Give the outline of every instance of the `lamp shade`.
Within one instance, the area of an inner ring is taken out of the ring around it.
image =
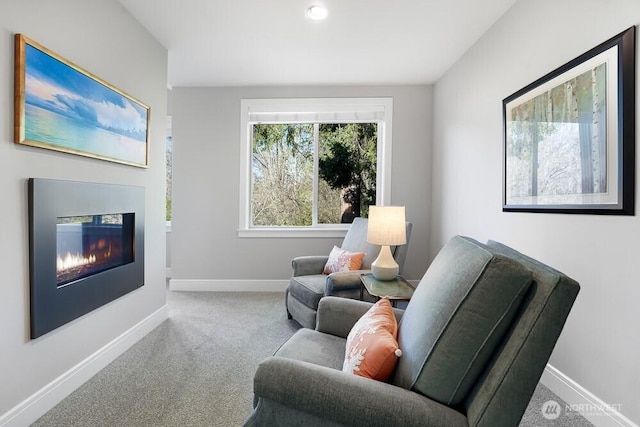
[[[405,206],[370,206],[369,211],[367,235],[367,242],[379,245],[399,245],[406,244]]]

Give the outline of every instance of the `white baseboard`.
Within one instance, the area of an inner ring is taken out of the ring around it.
[[[168,318],[168,307],[165,305],[82,361],[4,414],[0,416],[0,427],[21,427],[30,425],[119,356]]]
[[[608,404],[593,394],[551,365],[548,364],[545,369],[540,382],[568,404],[570,408],[577,412],[597,427],[638,427],[638,425],[624,416],[620,411],[625,409],[619,404]]]
[[[226,292],[284,292],[289,282],[288,280],[212,280],[170,279],[169,284],[169,289],[173,291],[203,291]]]

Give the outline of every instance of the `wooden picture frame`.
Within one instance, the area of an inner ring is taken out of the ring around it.
[[[15,34],[15,41],[14,143],[32,146],[145,168],[149,166],[149,128],[150,108],[136,99],[21,34]]]
[[[635,27],[631,27],[548,74],[503,100],[504,148],[503,190],[503,212],[531,212],[634,215],[635,179],[635,90],[636,66]]]

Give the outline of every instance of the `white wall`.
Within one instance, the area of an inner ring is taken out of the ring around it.
[[[0,290],[0,418],[22,402],[150,315],[165,306],[164,135],[165,131],[167,58],[166,51],[114,0],[58,0],[54,1],[16,0],[1,0],[0,9],[0,180],[2,207],[0,211],[0,255],[2,270]],[[146,189],[145,243],[145,286],[35,340],[29,339],[29,296],[27,198],[27,181],[29,177],[139,185]],[[14,33],[22,33],[147,104],[151,107],[151,167],[146,169],[13,144],[13,77]]]
[[[640,316],[637,306],[640,299],[640,264],[639,260],[640,217],[505,213],[501,212],[502,99],[570,60],[640,21],[640,2],[633,0],[519,0],[503,17],[436,85],[434,91],[434,124],[431,257],[454,234],[468,235],[480,240],[493,239],[501,241],[566,273],[580,282],[582,288],[550,362],[556,368],[609,404],[622,404],[621,413],[636,422],[640,422],[640,370],[638,366],[640,343],[637,332]]]
[[[393,97],[392,204],[405,204],[407,217],[414,224],[404,275],[410,279],[420,279],[427,267],[430,204],[429,193],[431,154],[431,116],[432,86],[381,86],[374,87],[172,88],[172,121],[174,148],[173,173],[172,252],[172,284],[185,280],[287,280],[291,274],[291,258],[300,255],[328,254],[333,244],[338,244],[341,239],[328,239],[238,238],[237,233],[239,214],[240,102],[242,98],[331,97]]]

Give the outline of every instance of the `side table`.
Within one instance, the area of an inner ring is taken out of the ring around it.
[[[382,281],[377,279],[371,274],[361,274],[360,300],[363,300],[365,288],[369,294],[379,299],[383,297],[388,297],[394,308],[397,301],[409,301],[414,293],[415,289],[407,280],[398,275],[395,279],[387,281]]]

